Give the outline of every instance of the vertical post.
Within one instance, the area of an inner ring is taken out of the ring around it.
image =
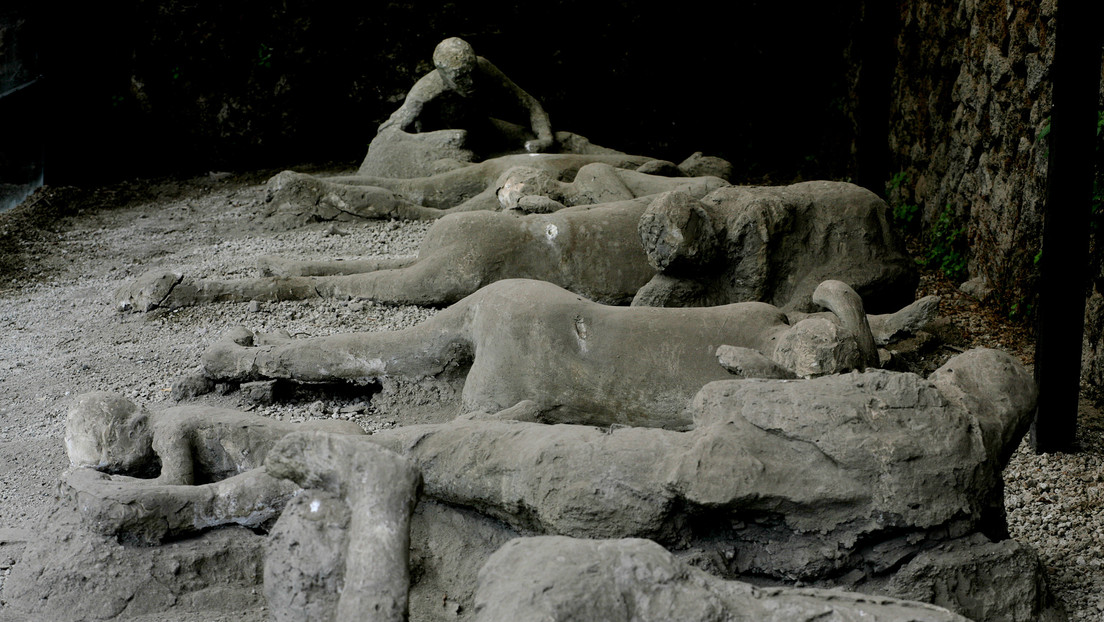
[[[1100,25],[1100,3],[1080,0],[1059,0],[1055,20],[1055,55],[1051,70],[1053,93],[1046,200],[1044,219],[1036,341],[1035,376],[1039,391],[1039,400],[1031,432],[1031,445],[1039,453],[1069,450],[1074,447],[1077,422],[1088,254],[1088,229],[1092,192],[1094,152],[1101,65],[1100,39],[1095,31]]]

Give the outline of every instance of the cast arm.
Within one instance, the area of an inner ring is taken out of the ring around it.
[[[408,93],[402,105],[384,122],[378,127],[377,131],[382,132],[387,129],[395,129],[403,131],[407,131],[416,124],[425,104],[440,95],[445,90],[437,71],[432,71],[417,82]],[[415,132],[419,128],[415,127]]]
[[[154,435],[152,449],[161,462],[161,469],[157,481],[162,484],[179,485],[194,485],[194,464],[192,448],[192,435],[190,430],[181,429],[169,434],[162,433]]]
[[[528,152],[535,153],[547,151],[553,146],[554,140],[549,117],[538,100],[517,85],[489,61],[479,57],[479,68],[489,79],[502,86],[510,95],[516,104],[528,112],[531,129],[538,138],[526,142],[525,147]]]

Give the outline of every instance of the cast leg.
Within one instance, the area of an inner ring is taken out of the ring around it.
[[[375,258],[355,260],[322,261],[289,259],[276,256],[262,256],[256,260],[261,277],[325,276],[347,275],[402,268],[408,266],[417,260],[417,256],[410,256],[394,258]]]
[[[293,433],[282,439],[266,458],[266,466],[274,475],[289,479],[306,488],[319,488],[342,497],[350,509],[348,546],[346,557],[343,588],[337,606],[337,621],[365,620],[396,621],[406,620],[409,580],[409,523],[421,484],[420,472],[411,462],[401,456],[363,439],[313,432]]]
[[[306,382],[325,382],[337,380],[365,380],[389,376],[415,379],[441,376],[449,373],[466,371],[474,353],[471,339],[465,328],[468,306],[462,301],[417,326],[405,330],[358,333],[295,340],[275,345],[254,346],[239,335],[216,342],[203,356],[204,373],[214,380],[243,381],[266,379],[291,379]]]

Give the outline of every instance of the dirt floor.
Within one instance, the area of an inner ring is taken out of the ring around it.
[[[255,275],[255,257],[266,254],[305,258],[352,258],[367,255],[410,255],[429,226],[424,223],[371,222],[311,225],[293,232],[265,232],[255,218],[264,200],[264,182],[275,170],[246,174],[214,174],[192,179],[139,180],[101,188],[43,188],[17,209],[0,215],[0,512],[0,619],[18,619],[4,609],[4,578],[10,574],[56,501],[56,481],[68,464],[62,438],[65,415],[75,397],[88,391],[114,390],[151,409],[170,406],[172,382],[196,370],[201,352],[216,338],[238,324],[261,332],[283,328],[294,334],[317,335],[353,331],[391,329],[416,323],[435,313],[433,309],[379,305],[357,300],[212,304],[169,312],[118,313],[113,292],[150,268],[178,270],[195,277],[242,277]],[[1104,422],[1095,408],[1084,404],[1078,453],[1037,456],[1023,445],[1012,460],[1006,497],[1013,536],[1037,548],[1050,571],[1052,587],[1075,621],[1104,619]],[[1030,365],[1033,353],[1030,331],[992,314],[944,280],[927,273],[917,295],[942,294],[943,341],[897,364],[931,369],[956,351],[977,345],[1009,349]],[[345,417],[372,429],[395,425],[409,413],[432,406],[433,397],[393,388],[373,396],[368,386],[361,392],[315,395],[277,405],[259,404],[236,393],[198,397],[205,403],[252,410],[278,418]],[[182,609],[156,619],[176,621],[216,618],[200,611]],[[352,166],[298,167],[303,172],[341,173]],[[263,619],[264,611],[251,611],[249,616],[228,616],[234,620]]]

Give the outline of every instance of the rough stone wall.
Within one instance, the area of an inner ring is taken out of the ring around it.
[[[1096,264],[1097,269],[1094,278],[1094,286],[1086,305],[1085,344],[1082,361],[1082,385],[1088,395],[1098,403],[1104,403],[1104,270],[1098,257]]]
[[[1051,91],[1048,72],[1054,51],[1053,28],[1055,0],[926,0],[902,3],[889,144],[895,169],[906,174],[906,181],[891,193],[890,202],[920,205],[924,222],[930,224],[946,213],[954,225],[965,227],[970,278],[983,278],[996,295],[992,298],[1007,311],[1024,313],[1030,303],[1036,276],[1035,259],[1040,247],[1042,210],[1044,204]]]
[[[969,278],[983,278],[991,289],[990,302],[1016,319],[1030,319],[1037,279],[1036,261],[1041,245],[1051,102],[1050,68],[1054,53],[1053,31],[1055,0],[922,0],[900,4],[900,26],[889,143],[894,170],[904,173],[906,181],[890,191],[890,203],[920,205],[928,232],[946,208],[965,229],[969,252]],[[1092,256],[1086,310],[1082,386],[1091,396],[1104,401],[1104,246],[1100,238],[1104,223],[1104,137],[1098,133],[1096,186],[1091,234]]]
[[[1085,344],[1082,363],[1082,385],[1090,396],[1099,404],[1104,404],[1104,133],[1098,129],[1096,152],[1096,164],[1093,206],[1093,213],[1090,220],[1090,275],[1092,283],[1086,304],[1085,325]],[[1101,85],[1102,90],[1100,114],[1104,116],[1104,67],[1102,67]]]

